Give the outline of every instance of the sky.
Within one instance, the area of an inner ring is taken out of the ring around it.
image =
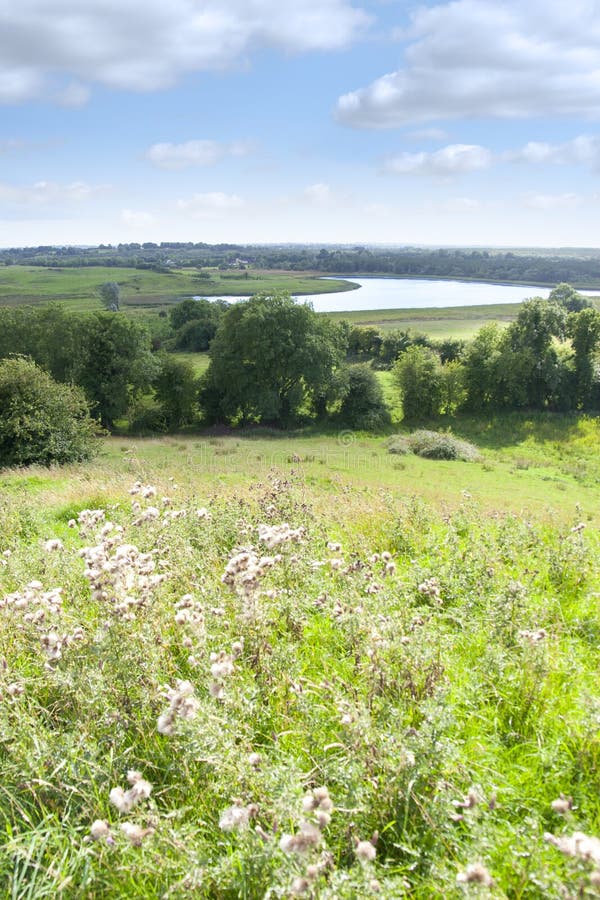
[[[600,189],[600,2],[552,0],[459,0],[419,3],[390,0],[91,0],[2,0],[0,7],[0,246],[175,241],[573,247],[599,247]]]

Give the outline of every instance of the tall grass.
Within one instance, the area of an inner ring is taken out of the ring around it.
[[[0,662],[0,829],[0,880],[8,897],[275,897],[459,897],[469,894],[526,898],[594,895],[594,859],[582,852],[571,856],[552,843],[580,831],[591,838],[600,833],[598,535],[576,516],[559,524],[517,515],[485,512],[469,495],[445,510],[408,495],[365,505],[359,518],[338,482],[335,516],[322,511],[295,464],[252,480],[242,495],[174,484],[167,464],[126,492],[121,478],[102,485],[91,476],[80,496],[40,506],[34,492],[13,490],[0,507]],[[93,492],[98,513],[85,512]]]

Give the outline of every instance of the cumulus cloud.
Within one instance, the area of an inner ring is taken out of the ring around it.
[[[174,170],[181,170],[192,167],[212,166],[227,156],[238,157],[243,156],[251,152],[251,143],[240,141],[229,143],[222,143],[212,140],[200,139],[202,140],[192,140],[178,144],[172,143],[156,143],[147,150],[146,157],[151,163],[160,168]]]
[[[403,153],[387,160],[384,166],[384,171],[396,174],[451,176],[467,173],[488,168],[493,164],[494,156],[490,150],[480,145],[452,144],[434,152]]]
[[[594,170],[600,170],[600,137],[581,135],[572,140],[559,144],[552,144],[544,142],[529,142],[520,150],[507,154],[507,158],[513,161],[536,164],[575,165],[581,165]]]
[[[116,89],[144,91],[170,87],[185,73],[222,69],[234,65],[259,48],[276,48],[288,53],[341,48],[354,41],[371,19],[349,0],[221,0],[126,0],[62,0],[57,4],[42,0],[4,0],[0,7],[0,102],[19,102],[41,96],[50,97],[75,104],[83,102],[88,84],[97,83]]]
[[[81,202],[89,199],[104,188],[93,186],[81,181],[77,181],[66,184],[47,181],[39,181],[29,186],[19,186],[0,182],[0,202],[28,206],[45,205],[55,203]]]
[[[236,210],[242,207],[244,202],[242,198],[235,194],[228,194],[221,192],[209,192],[207,193],[198,193],[187,199],[179,199],[177,202],[177,208],[179,211],[202,217]]]
[[[407,124],[470,117],[520,118],[549,115],[597,118],[600,107],[600,21],[595,0],[576,0],[566,5],[560,0],[507,0],[501,4],[493,0],[454,0],[432,6],[419,6],[412,15],[403,67],[381,77],[369,85],[340,97],[337,106],[338,118],[349,125],[368,128],[400,127]]]

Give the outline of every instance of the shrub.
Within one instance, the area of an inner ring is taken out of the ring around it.
[[[82,391],[74,386],[57,383],[31,360],[23,357],[0,360],[0,466],[63,463],[84,460],[94,455],[96,425],[89,415],[89,410]]]
[[[342,422],[352,428],[375,431],[390,424],[391,420],[390,414],[385,402],[381,386],[374,372],[365,364],[349,366],[347,389],[341,405],[339,416]]]
[[[397,454],[405,454],[410,452],[428,459],[473,461],[480,458],[480,454],[476,446],[469,442],[455,437],[448,433],[442,433],[426,430],[419,430],[405,437],[395,435],[388,443],[389,452]]]

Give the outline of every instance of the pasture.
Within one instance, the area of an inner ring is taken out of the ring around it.
[[[321,281],[312,273],[294,273],[265,270],[252,272],[185,269],[173,269],[163,272],[141,269],[94,266],[86,267],[36,267],[15,265],[0,267],[0,305],[38,304],[54,301],[64,303],[70,310],[79,311],[102,308],[97,289],[105,281],[115,281],[121,286],[121,307],[130,312],[164,308],[186,297],[195,295],[209,297],[245,295],[265,291],[271,292],[282,290],[295,294],[309,294],[353,289],[351,283],[341,280]]]

